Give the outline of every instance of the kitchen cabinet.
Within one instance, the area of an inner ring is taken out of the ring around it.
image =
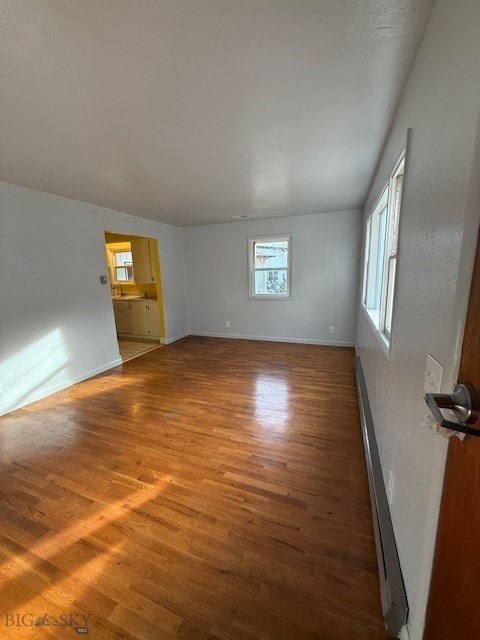
[[[160,336],[160,319],[159,306],[157,300],[150,300],[146,302],[146,306],[147,328],[149,336]]]
[[[131,316],[130,313],[129,303],[125,301],[114,301],[114,310],[115,322],[118,334],[131,334],[132,332]]]
[[[140,284],[156,282],[155,259],[155,245],[149,238],[135,238],[131,240],[131,247],[134,275],[134,281]]]
[[[132,301],[130,304],[130,314],[131,318],[132,334],[141,336],[148,335],[148,329],[146,309],[146,303],[142,300],[137,301]]]
[[[126,334],[134,337],[141,337],[160,338],[160,317],[158,301],[151,299],[137,299],[139,300],[119,301],[114,301],[115,322],[117,329],[117,334],[122,335]]]

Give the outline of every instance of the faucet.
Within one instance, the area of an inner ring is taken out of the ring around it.
[[[118,296],[118,287],[120,290],[120,297],[124,296],[123,295],[123,291],[122,286],[120,282],[113,282],[111,285],[111,290],[112,296]]]

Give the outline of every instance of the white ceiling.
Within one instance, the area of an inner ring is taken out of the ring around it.
[[[434,0],[0,0],[0,180],[183,226],[226,221],[243,214],[259,218],[351,209],[361,206],[432,7]]]

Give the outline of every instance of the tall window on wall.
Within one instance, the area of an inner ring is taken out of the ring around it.
[[[363,304],[372,322],[379,333],[385,345],[389,346],[392,334],[395,280],[397,261],[398,234],[405,161],[403,154],[390,179],[373,210],[366,223]]]
[[[291,236],[287,235],[277,236],[253,237],[248,239],[249,288],[249,299],[291,299]]]

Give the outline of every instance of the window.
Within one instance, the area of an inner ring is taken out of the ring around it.
[[[125,282],[134,281],[132,253],[131,251],[114,251],[113,254],[114,263],[115,281],[118,282]]]
[[[291,295],[291,236],[274,236],[249,238],[248,245],[249,275],[249,298],[254,299],[290,299]]]
[[[381,305],[382,284],[385,252],[385,233],[388,214],[388,188],[386,188],[383,193],[373,212],[367,221],[367,238],[365,272],[365,282],[364,305],[376,322],[378,329],[378,320],[380,315]]]
[[[404,155],[398,164],[366,224],[363,299],[363,305],[374,325],[383,337],[385,343],[389,344],[392,333],[393,310],[395,279],[397,259],[398,232],[404,170]]]

